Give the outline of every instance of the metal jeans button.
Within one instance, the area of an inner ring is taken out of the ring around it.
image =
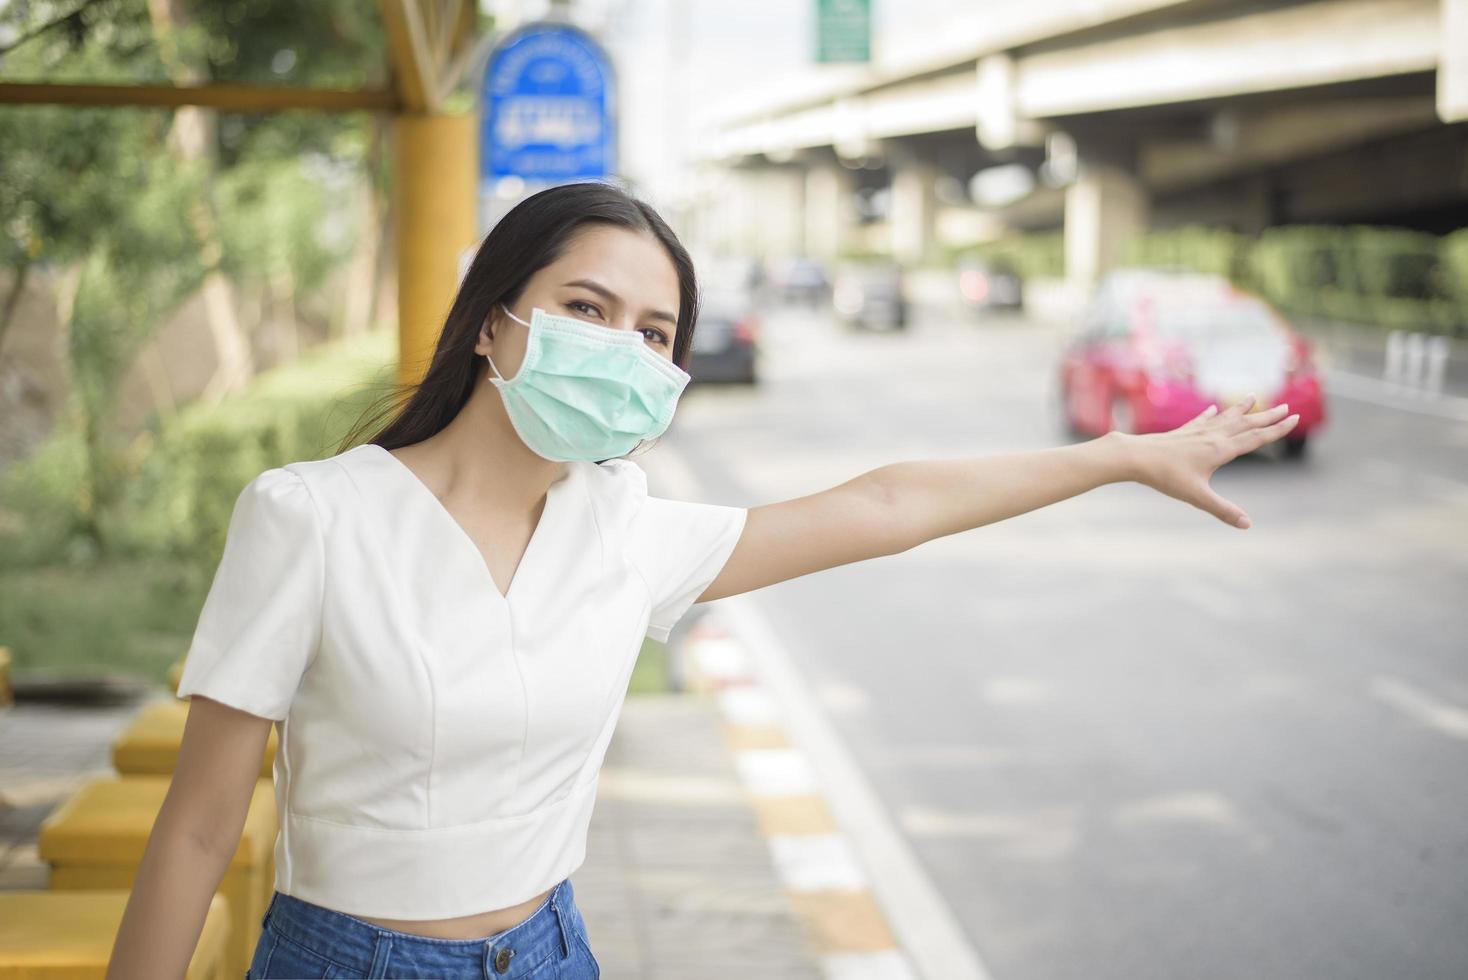
[[[510,961],[514,954],[514,950],[508,947],[501,947],[496,951],[494,959],[494,967],[497,973],[505,973],[509,966]]]

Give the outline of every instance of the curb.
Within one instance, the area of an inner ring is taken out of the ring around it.
[[[673,655],[688,689],[715,693],[726,728],[724,737],[768,841],[775,868],[802,927],[808,931],[828,980],[992,980],[992,976],[966,932],[799,675],[794,656],[749,594],[724,597],[711,605],[679,635]],[[646,461],[662,492],[686,499],[699,499],[700,480],[676,448]],[[843,910],[845,902],[877,912],[871,919],[856,920]],[[843,918],[852,918],[853,943],[844,943]]]
[[[777,700],[759,677],[741,641],[712,615],[706,615],[688,630],[679,650],[688,692],[716,698],[723,738],[733,757],[738,775],[770,850],[777,875],[802,927],[817,951],[821,967],[829,980],[916,980],[917,976],[870,888],[868,877],[849,838],[840,828],[816,782],[814,770],[806,756],[788,737]]]

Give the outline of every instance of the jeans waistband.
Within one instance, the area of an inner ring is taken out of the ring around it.
[[[363,976],[379,975],[393,949],[414,948],[439,960],[464,961],[464,966],[481,965],[486,976],[511,980],[544,960],[530,954],[554,942],[559,958],[571,954],[573,926],[567,917],[574,915],[574,894],[569,877],[557,884],[543,903],[519,924],[486,937],[464,940],[445,939],[415,935],[388,928],[275,891],[261,924]],[[496,969],[496,961],[505,962],[501,949],[510,949],[506,971]]]

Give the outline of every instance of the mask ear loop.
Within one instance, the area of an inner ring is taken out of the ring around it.
[[[643,449],[646,443],[649,451],[661,440],[661,435],[653,439],[649,444],[648,440],[643,439],[626,454],[627,458],[631,458],[635,456],[645,455],[647,453],[640,453],[639,450]]]
[[[493,372],[494,378],[489,380],[497,379],[502,383],[508,383],[493,361],[491,355],[487,354],[485,356]],[[499,306],[509,317],[517,322],[524,324],[527,328],[531,325],[517,317],[502,303]],[[493,335],[491,335],[491,340],[493,339]]]

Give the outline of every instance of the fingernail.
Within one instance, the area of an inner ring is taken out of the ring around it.
[[[1241,515],[1236,523],[1238,527],[1246,529],[1250,527],[1251,523],[1247,515]]]

